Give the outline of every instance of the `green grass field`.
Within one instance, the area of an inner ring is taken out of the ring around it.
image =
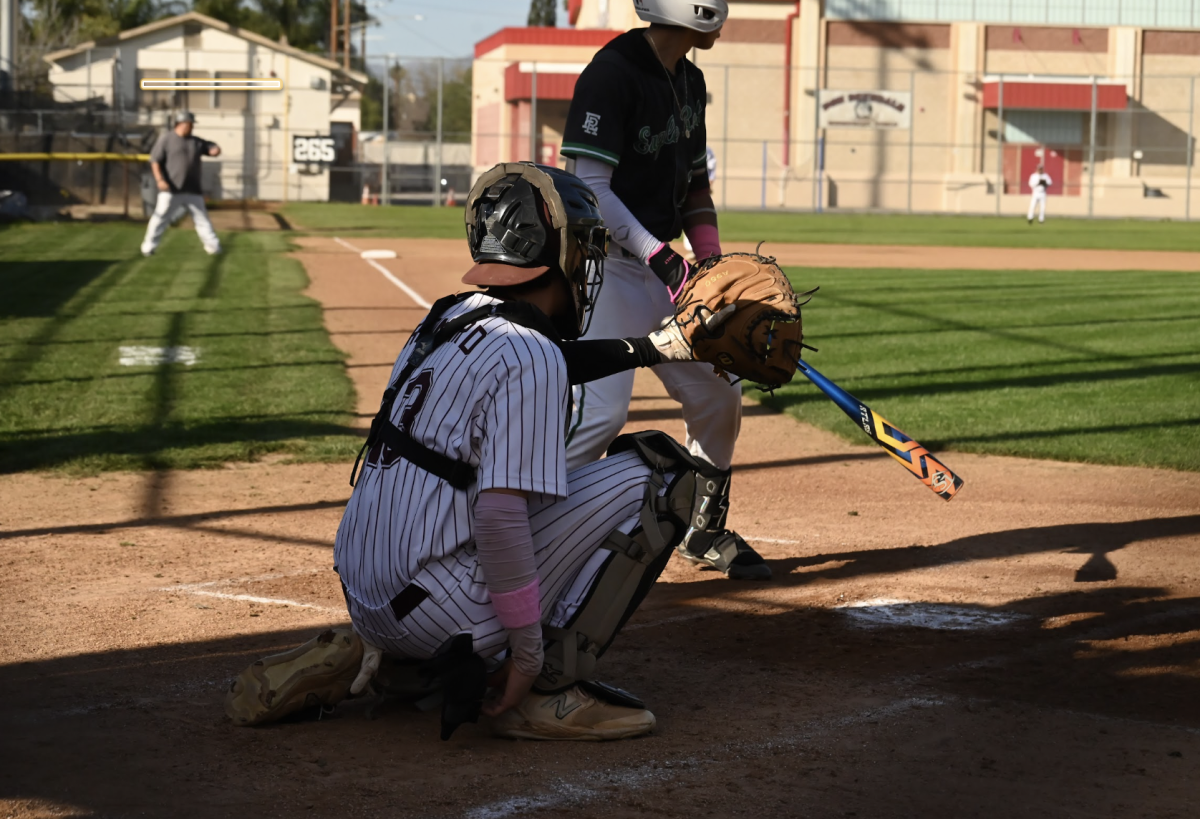
[[[1195,223],[1128,220],[1051,219],[1044,225],[1030,226],[1020,217],[784,213],[772,211],[728,211],[720,214],[721,236],[725,241],[737,241],[1009,247],[1200,251],[1200,228]],[[281,213],[298,230],[308,232],[340,232],[348,235],[443,238],[464,239],[462,209],[401,206],[387,208],[338,203],[295,203],[284,206]]]
[[[0,473],[51,467],[76,471],[208,466],[282,451],[306,459],[351,458],[361,438],[348,426],[355,396],[340,352],[329,342],[318,303],[299,294],[308,281],[300,263],[283,256],[288,244],[283,234],[253,233],[225,234],[226,254],[206,257],[191,230],[171,229],[158,255],[144,260],[137,251],[144,225],[114,223],[83,225],[28,225],[0,231]],[[119,346],[199,347],[201,359],[194,365],[120,366]]]
[[[204,466],[280,452],[301,460],[349,459],[362,438],[348,425],[355,398],[340,353],[325,334],[319,305],[299,294],[307,279],[299,263],[286,258],[287,233],[226,233],[226,254],[211,258],[200,253],[193,232],[174,228],[154,259],[138,256],[142,225],[32,225],[0,230],[0,473],[49,467],[81,471]],[[1016,272],[808,269],[791,271],[799,288],[822,287],[804,315],[812,364],[929,448],[1200,471],[1200,273]],[[867,439],[815,388],[801,376],[765,402],[855,442]],[[129,367],[118,364],[118,347],[131,345],[199,347],[200,363]],[[320,205],[319,213],[352,212]],[[437,211],[410,209],[426,217]]]
[[[1109,464],[1141,465],[1200,471],[1200,274],[1152,272],[1018,272],[789,269],[797,290],[822,287],[804,313],[806,340],[821,351],[804,355],[816,368],[928,448]],[[859,429],[801,374],[791,384],[762,400],[811,424],[836,431],[850,441],[868,441]]]

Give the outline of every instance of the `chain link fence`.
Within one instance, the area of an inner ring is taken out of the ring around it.
[[[1050,208],[1055,215],[1191,219],[1200,205],[1195,170],[1199,124],[1196,75],[1146,72],[1135,76],[1026,76],[947,72],[915,51],[863,49],[862,65],[795,66],[789,76],[779,65],[712,64],[699,55],[707,84],[707,138],[717,163],[711,187],[720,208],[1023,214],[1029,201],[1029,176],[1040,163],[1051,177]],[[211,198],[229,200],[325,200],[424,205],[460,202],[477,172],[498,162],[530,159],[561,165],[560,148],[578,65],[536,62],[414,58],[380,55],[362,62],[369,80],[365,88],[336,85],[317,96],[329,110],[301,110],[266,92],[136,91],[141,72],[114,82],[112,67],[99,69],[85,82],[56,82],[51,101],[0,111],[0,153],[99,151],[145,154],[176,111],[187,108],[197,113],[196,134],[222,144],[222,157],[205,161],[204,188]],[[126,183],[114,163],[25,166],[15,178],[13,163],[0,163],[0,188],[25,184],[32,198],[55,195],[79,202],[110,203]],[[289,140],[305,135],[334,137],[336,160],[317,164],[293,161]],[[145,166],[129,165],[132,191],[145,185]]]

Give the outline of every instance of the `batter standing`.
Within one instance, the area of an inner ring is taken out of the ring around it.
[[[718,476],[661,432],[622,437],[605,458],[568,472],[565,445],[571,382],[592,380],[630,368],[692,359],[682,337],[663,330],[645,337],[577,342],[603,273],[607,236],[594,195],[577,177],[555,168],[510,162],[483,173],[469,196],[466,221],[474,265],[462,280],[485,290],[439,300],[401,352],[363,454],[362,469],[338,531],[333,554],[354,630],[329,631],[298,649],[257,662],[237,678],[227,699],[226,710],[239,725],[270,721],[306,705],[329,704],[365,689],[384,654],[415,660],[435,659],[447,700],[483,687],[486,663],[499,666],[488,682],[497,694],[481,707],[499,736],[536,739],[614,739],[647,733],[656,721],[640,701],[591,679],[596,662],[643,598],[690,526],[705,527],[710,516],[697,506],[698,488]]]
[[[721,253],[717,222],[707,171],[706,88],[702,72],[684,56],[692,49],[709,49],[715,43],[729,11],[725,0],[637,0],[636,13],[651,26],[626,32],[599,51],[578,79],[568,115],[561,152],[574,160],[574,172],[596,192],[604,219],[617,245],[606,267],[606,285],[597,302],[589,337],[606,338],[648,334],[672,313],[672,300],[691,271],[688,262],[668,244],[685,231],[698,261]],[[726,528],[732,457],[741,422],[741,389],[714,375],[711,366],[699,363],[655,369],[671,397],[682,404],[689,451],[724,473],[716,492],[705,501],[719,523],[714,531],[692,533],[678,549],[683,556],[741,579],[769,579],[770,567],[740,536]],[[575,387],[572,423],[568,440],[568,466],[575,468],[599,458],[626,423],[634,382],[633,372]]]
[[[213,255],[221,252],[220,242],[208,216],[201,188],[201,157],[218,157],[222,151],[217,144],[192,135],[195,119],[192,113],[183,111],[172,130],[164,132],[155,143],[150,154],[150,166],[159,191],[155,209],[149,221],[141,249],[143,256],[150,256],[155,252],[177,208],[187,208],[191,213],[196,231],[206,252]]]
[[[1050,176],[1044,172],[1044,165],[1038,164],[1036,171],[1029,177],[1029,185],[1031,189],[1031,197],[1027,217],[1028,223],[1032,225],[1036,206],[1040,206],[1040,212],[1038,218],[1039,223],[1044,223],[1047,193],[1047,188],[1053,184]]]

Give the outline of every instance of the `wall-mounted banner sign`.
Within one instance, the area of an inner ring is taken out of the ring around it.
[[[331,163],[336,159],[335,140],[330,136],[304,136],[294,135],[292,139],[292,163]]]
[[[819,108],[819,128],[909,129],[911,125],[911,93],[887,91],[852,91],[821,89],[818,96]]]

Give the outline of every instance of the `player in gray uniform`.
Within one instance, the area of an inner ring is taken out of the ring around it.
[[[608,338],[649,333],[673,312],[673,300],[692,271],[687,261],[668,244],[685,231],[697,260],[722,253],[707,170],[706,89],[703,73],[684,56],[693,49],[711,49],[729,12],[726,0],[637,0],[636,11],[651,27],[627,31],[599,51],[577,80],[560,151],[574,161],[573,171],[596,192],[604,219],[617,245],[607,267],[606,286],[598,301],[589,337]],[[654,370],[671,397],[682,404],[689,451],[724,473],[708,504],[720,522],[712,531],[692,533],[678,549],[687,560],[716,568],[733,579],[770,579],[771,569],[743,538],[726,527],[733,453],[741,422],[741,390],[702,363]],[[632,371],[575,387],[573,420],[568,445],[568,464],[573,468],[600,457],[626,423],[633,387]]]
[[[401,352],[364,451],[362,469],[338,531],[333,555],[354,628],[326,632],[298,649],[257,662],[239,676],[227,696],[227,712],[239,724],[256,724],[308,705],[329,704],[366,689],[383,655],[423,661],[444,690],[443,737],[482,710],[499,736],[537,739],[613,739],[651,731],[655,718],[637,699],[592,680],[593,665],[646,594],[686,532],[713,523],[701,504],[720,474],[659,432],[621,438],[604,458],[568,472],[565,445],[571,382],[589,381],[634,367],[691,360],[690,351],[672,326],[645,337],[577,342],[602,279],[607,237],[593,193],[577,177],[555,168],[510,162],[483,174],[469,196],[466,221],[474,265],[462,281],[485,289],[439,300]],[[486,672],[495,695],[482,703]]]
[[[191,213],[196,231],[206,252],[212,256],[221,252],[220,242],[207,213],[201,188],[201,157],[218,157],[222,151],[217,144],[192,135],[195,119],[191,112],[182,112],[172,129],[160,135],[150,153],[150,166],[159,190],[154,211],[149,221],[141,249],[143,256],[153,256],[177,209],[187,208]]]

